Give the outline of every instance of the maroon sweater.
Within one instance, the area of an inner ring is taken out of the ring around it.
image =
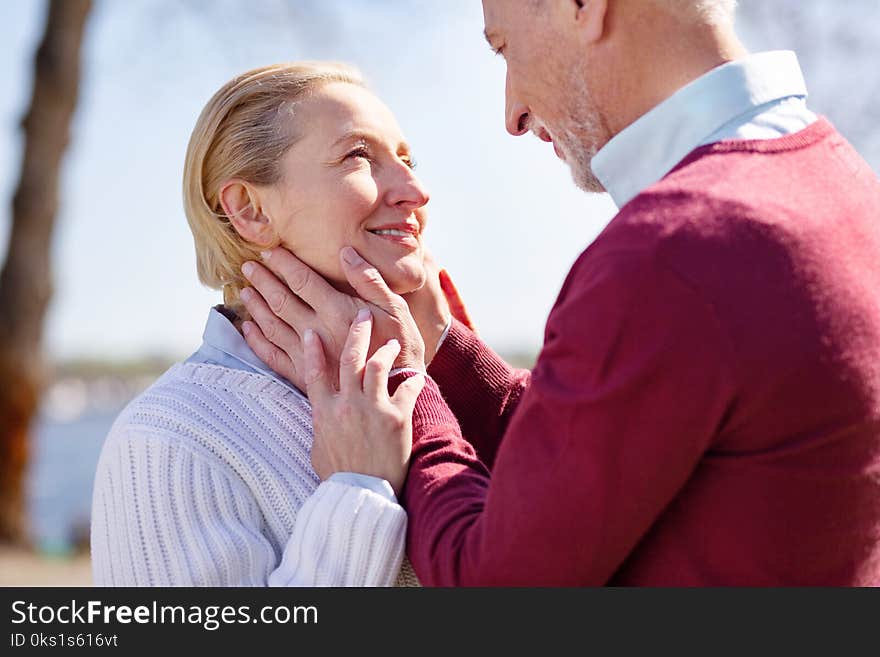
[[[432,376],[414,412],[414,451],[403,499],[409,513],[408,554],[422,583],[436,585],[880,585],[880,181],[846,141],[824,119],[797,134],[769,141],[725,142],[698,149],[665,178],[630,202],[576,261],[549,316],[543,348],[533,372],[513,370],[460,323],[456,322],[428,371]]]

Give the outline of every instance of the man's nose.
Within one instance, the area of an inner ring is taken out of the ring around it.
[[[509,75],[508,75],[506,87],[506,114],[505,121],[507,131],[514,136],[519,136],[525,134],[529,129],[529,108],[524,104],[518,100],[512,88]]]

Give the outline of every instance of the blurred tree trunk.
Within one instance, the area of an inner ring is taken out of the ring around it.
[[[43,382],[42,338],[44,316],[52,293],[50,262],[51,239],[58,207],[59,177],[62,157],[69,141],[70,125],[78,94],[80,52],[85,22],[91,6],[91,0],[50,0],[43,39],[36,54],[31,102],[22,124],[24,131],[24,151],[20,177],[13,201],[12,223],[6,258],[0,277],[0,542],[24,543],[26,539],[25,504],[25,469],[27,461],[29,429],[37,408]]]

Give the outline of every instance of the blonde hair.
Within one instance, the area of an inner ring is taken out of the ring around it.
[[[290,121],[281,122],[292,117],[294,104],[320,85],[332,82],[342,82],[364,86],[363,79],[357,70],[344,64],[332,62],[302,62],[274,65],[248,71],[228,82],[212,96],[199,116],[188,143],[183,176],[183,199],[185,213],[194,239],[199,280],[208,287],[223,290],[225,304],[242,319],[248,318],[238,294],[247,284],[239,269],[246,260],[259,260],[259,251],[267,248],[248,243],[240,236],[223,210],[220,200],[221,186],[230,179],[238,178],[256,185],[272,185],[280,179],[279,163],[285,153],[301,136],[305,126],[290,127]]]

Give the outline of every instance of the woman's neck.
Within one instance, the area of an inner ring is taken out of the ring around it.
[[[242,324],[245,320],[232,308],[228,305],[223,304],[216,306],[216,309],[225,317],[230,321],[239,333],[243,335],[242,328]]]

